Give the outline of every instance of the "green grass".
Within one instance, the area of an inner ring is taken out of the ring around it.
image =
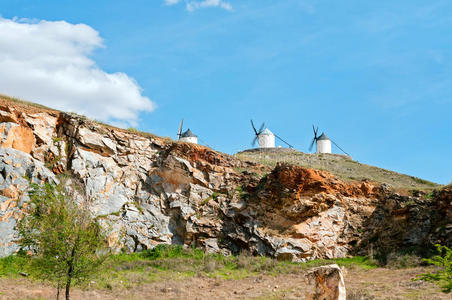
[[[228,279],[240,279],[263,274],[274,276],[281,274],[298,274],[303,272],[308,268],[335,263],[348,268],[354,268],[371,269],[377,266],[364,257],[358,257],[327,260],[315,260],[304,263],[296,263],[276,260],[271,258],[242,255],[236,256],[224,256],[220,254],[207,254],[198,249],[186,249],[180,246],[159,245],[153,249],[131,254],[120,254],[111,256],[99,270],[89,286],[80,286],[84,288],[116,289],[129,288],[142,284],[156,281],[179,280],[196,276],[201,277]],[[28,274],[31,280],[39,280],[39,276],[32,258],[24,255],[15,255],[0,259],[0,277],[17,277],[21,271]]]
[[[308,268],[335,263],[350,268],[372,269],[378,266],[364,257],[358,257],[327,260],[316,260],[305,263],[296,263],[276,260],[271,258],[242,255],[236,256],[224,256],[220,254],[206,254],[198,249],[185,249],[179,246],[158,246],[154,249],[132,254],[123,254],[112,256],[104,267],[105,271],[95,280],[99,288],[110,288],[122,286],[130,287],[142,283],[166,280],[177,280],[195,276],[225,279],[241,279],[264,274],[274,276],[281,274],[298,274],[303,272]]]
[[[11,256],[0,258],[0,277],[15,277],[20,276],[20,273],[33,274],[34,269],[31,258],[27,256],[23,255],[11,255]]]
[[[348,268],[361,268],[366,270],[371,269],[377,268],[378,266],[375,262],[367,257],[359,256],[354,256],[356,257],[344,258],[340,258],[328,260],[315,260],[305,263],[305,266],[310,267],[311,267],[335,263],[342,267],[342,266]]]

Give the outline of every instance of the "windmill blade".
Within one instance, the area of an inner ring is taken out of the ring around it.
[[[333,144],[338,148],[345,154],[349,156],[351,155],[349,154],[342,149],[339,145],[332,140],[330,139]]]
[[[251,144],[253,147],[254,147],[258,138],[258,135],[256,135],[253,140]]]
[[[276,137],[283,142],[289,146],[289,148],[293,148],[294,147],[280,137],[278,135],[274,134],[275,136]]]
[[[313,138],[313,139],[309,148],[309,152],[311,152],[315,142],[316,142],[316,138]]]
[[[178,136],[178,139],[180,139],[182,133],[183,123],[183,119],[182,119],[180,124],[177,136]]]
[[[263,122],[259,130],[258,135],[261,134],[265,126],[265,122],[264,124]]]
[[[317,139],[318,129],[320,128],[316,127],[318,128],[316,129],[313,124],[312,126],[314,134],[314,139]]]
[[[252,120],[250,120],[251,122],[252,127],[257,137],[258,133],[256,129]]]

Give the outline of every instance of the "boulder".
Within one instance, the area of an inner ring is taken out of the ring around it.
[[[307,288],[305,294],[305,300],[346,300],[346,292],[344,280],[343,275],[341,270],[337,264],[333,264],[315,268],[311,270],[306,274]]]

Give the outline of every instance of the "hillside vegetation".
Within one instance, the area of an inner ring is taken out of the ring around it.
[[[409,190],[428,190],[440,187],[438,184],[415,177],[376,167],[360,163],[352,159],[348,156],[335,154],[309,154],[290,149],[251,149],[236,154],[235,157],[245,161],[250,161],[274,167],[279,162],[283,162],[310,168],[328,171],[343,180],[368,180],[387,184],[396,189]]]

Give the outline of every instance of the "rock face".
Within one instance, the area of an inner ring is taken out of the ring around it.
[[[402,196],[388,192],[384,186],[367,182],[342,182],[326,172],[280,164],[273,169],[237,159],[198,145],[175,142],[152,136],[139,135],[127,131],[98,124],[80,116],[47,110],[31,110],[13,105],[0,108],[0,255],[7,255],[17,250],[14,226],[28,200],[26,193],[29,179],[35,182],[58,182],[58,176],[68,177],[80,196],[87,197],[91,204],[91,213],[109,230],[108,243],[115,250],[139,251],[163,243],[201,247],[208,251],[229,254],[246,250],[257,255],[268,255],[284,260],[302,261],[317,258],[343,257],[349,254],[364,251],[371,245],[381,248],[428,245],[437,241],[450,242],[452,229],[451,189],[445,189],[429,198]]]
[[[306,276],[307,284],[307,290],[305,294],[305,300],[316,300],[320,299],[325,300],[346,300],[346,292],[344,280],[342,272],[338,265],[334,264],[315,268],[308,272]]]
[[[46,182],[54,183],[58,182],[54,174],[47,169],[42,162],[36,160],[26,153],[10,148],[6,149],[0,149],[0,256],[8,255],[18,250],[18,246],[14,242],[17,237],[17,232],[14,230],[18,220],[21,216],[21,210],[26,207],[29,200],[27,190],[30,181],[39,184]]]

